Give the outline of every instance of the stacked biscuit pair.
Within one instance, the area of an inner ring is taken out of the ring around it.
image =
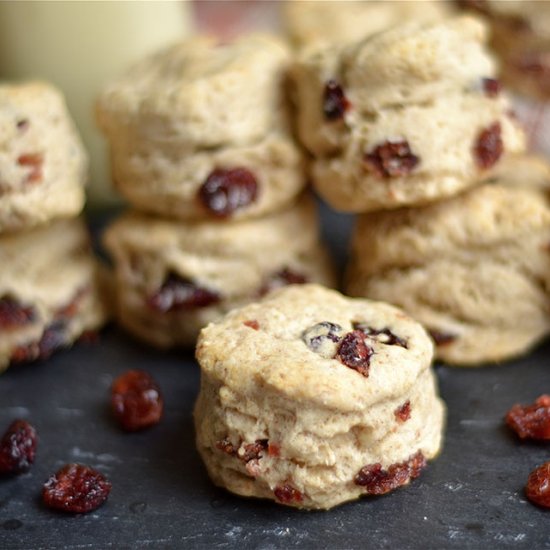
[[[548,167],[539,160],[521,156],[525,148],[524,135],[510,114],[508,102],[495,78],[496,66],[486,50],[487,31],[479,20],[465,16],[436,23],[409,23],[339,48],[327,48],[305,53],[294,71],[299,106],[299,136],[314,156],[312,167],[313,182],[320,194],[338,210],[361,213],[353,240],[353,257],[348,272],[347,292],[397,304],[428,327],[437,345],[437,357],[454,364],[472,365],[505,359],[526,351],[549,332],[548,293],[550,218]]]
[[[62,95],[53,87],[42,82],[17,85],[0,85],[0,372],[12,364],[46,358],[57,349],[69,346],[86,331],[98,329],[105,319],[105,312],[99,296],[96,268],[85,226],[78,216],[84,205],[84,184],[86,179],[87,157],[66,108]]]
[[[311,281],[332,285],[332,272],[319,241],[315,207],[310,196],[301,196],[305,183],[303,157],[289,130],[288,112],[284,94],[285,74],[290,58],[287,47],[277,39],[262,35],[252,35],[223,46],[203,36],[175,45],[145,59],[103,92],[98,103],[98,120],[111,146],[113,180],[135,209],[113,224],[106,234],[106,245],[115,262],[118,294],[118,316],[125,328],[158,347],[193,345],[200,329],[232,308],[253,301],[276,286]]]

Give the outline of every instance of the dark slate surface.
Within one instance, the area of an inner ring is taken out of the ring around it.
[[[550,548],[550,514],[528,503],[521,492],[528,474],[536,465],[550,459],[550,446],[518,443],[501,422],[504,412],[515,402],[530,402],[543,391],[550,392],[550,344],[544,345],[528,357],[508,364],[474,371],[438,367],[441,391],[449,407],[448,428],[444,451],[414,483],[389,495],[350,503],[328,512],[301,512],[266,502],[238,498],[211,485],[194,449],[191,411],[199,380],[198,368],[189,353],[159,353],[132,340],[110,327],[97,345],[80,344],[42,364],[15,368],[0,377],[0,432],[16,417],[29,419],[39,430],[40,444],[36,463],[29,473],[0,481],[0,549],[81,548],[313,548],[415,548]],[[108,406],[109,388],[114,377],[130,367],[150,370],[165,392],[166,414],[161,424],[145,433],[122,434],[110,419]],[[90,464],[105,473],[114,485],[106,505],[89,515],[69,516],[43,509],[39,497],[42,483],[64,463],[75,461]],[[325,225],[334,248],[346,239],[348,220],[325,213]]]

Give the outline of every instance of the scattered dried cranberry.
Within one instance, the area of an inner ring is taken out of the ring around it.
[[[361,469],[354,479],[355,484],[366,488],[366,493],[374,495],[380,495],[385,494],[401,486],[406,484],[409,480],[417,478],[420,474],[422,469],[426,466],[426,461],[421,451],[419,451],[404,462],[391,465],[387,470],[383,470],[380,463],[368,465]]]
[[[50,324],[44,331],[41,338],[38,342],[34,342],[19,346],[12,352],[11,362],[16,363],[30,362],[37,360],[44,360],[50,357],[56,351],[68,345],[66,329],[67,329],[66,322],[61,320],[57,320]]]
[[[257,460],[263,456],[263,452],[268,449],[268,439],[261,439],[263,440],[258,440],[254,443],[250,444],[241,445],[237,452],[238,457],[245,462],[248,462],[252,460]]]
[[[497,98],[501,91],[501,84],[499,80],[491,78],[483,78],[482,81],[483,90],[488,98]]]
[[[346,97],[341,86],[335,80],[331,79],[325,85],[323,96],[323,112],[326,119],[331,121],[341,119],[344,115],[351,105],[349,101]]]
[[[174,273],[169,273],[166,279],[157,293],[147,298],[147,305],[152,309],[159,312],[164,313],[186,309],[190,309],[206,307],[220,302],[220,295],[215,291],[202,287],[198,286],[188,279],[182,277]]]
[[[228,438],[224,438],[224,439],[217,441],[215,445],[217,449],[218,449],[227,454],[231,455],[235,455],[237,452],[238,447],[237,447],[231,443],[231,442]]]
[[[373,151],[364,155],[364,161],[367,167],[373,171],[378,177],[387,179],[387,178],[407,176],[413,171],[420,161],[419,157],[413,154],[408,141],[403,139],[395,141],[387,141],[382,144],[375,147]]]
[[[408,348],[407,341],[396,335],[388,328],[379,329],[375,329],[363,323],[355,322],[352,325],[354,329],[363,332],[365,335],[377,340],[379,342],[386,345],[397,345],[404,348]]]
[[[86,513],[97,509],[107,498],[111,490],[111,484],[102,474],[87,466],[78,464],[68,464],[62,468],[45,483],[42,494],[44,503],[51,508],[74,513]]]
[[[244,325],[255,330],[259,330],[260,328],[260,326],[257,320],[247,320],[243,322]]]
[[[398,421],[404,422],[408,420],[409,420],[411,413],[411,407],[410,400],[407,400],[404,404],[397,408],[394,412],[395,416]]]
[[[17,162],[20,166],[29,167],[31,168],[24,182],[34,183],[40,181],[42,178],[42,168],[44,160],[42,153],[30,153],[21,155],[17,158]]]
[[[500,158],[504,149],[501,133],[501,124],[498,121],[480,132],[474,147],[474,151],[476,162],[481,169],[487,169],[492,167]]]
[[[123,428],[128,431],[137,431],[151,426],[159,422],[163,413],[163,401],[159,386],[148,373],[138,370],[130,370],[119,376],[113,383],[111,401],[113,414]]]
[[[436,345],[437,346],[444,346],[452,343],[457,339],[457,335],[433,329],[428,329],[429,334]]]
[[[506,415],[506,424],[522,439],[550,440],[550,395],[544,394],[537,398],[533,404],[523,406],[519,404],[515,404]]]
[[[530,501],[538,505],[546,508],[550,508],[550,462],[546,462],[531,472],[528,478],[527,484],[525,488],[525,494]]]
[[[32,322],[36,319],[36,313],[33,307],[24,305],[12,298],[8,297],[4,297],[0,299],[0,328],[3,330],[8,330],[20,327]]]
[[[354,330],[345,336],[338,347],[336,358],[340,360],[343,364],[357,371],[364,376],[369,377],[370,358],[374,351],[365,343],[365,335],[362,331]]]
[[[37,443],[37,434],[35,429],[26,420],[15,420],[8,428],[0,442],[0,474],[18,474],[26,471],[29,469],[35,458]]]
[[[298,503],[302,502],[303,498],[302,493],[295,488],[288,484],[285,484],[281,486],[277,486],[274,490],[274,494],[277,500],[282,503],[287,504],[294,503]]]
[[[335,350],[335,345],[339,343],[345,330],[339,325],[331,322],[325,321],[324,322],[318,323],[305,330],[302,335],[302,339],[309,349],[324,356],[333,357]]]
[[[222,218],[230,216],[234,212],[253,203],[257,199],[258,193],[258,184],[256,178],[250,171],[245,168],[240,168],[226,169],[218,168],[213,170],[199,189],[198,196],[200,201],[214,216]]]
[[[293,284],[305,284],[309,281],[307,277],[288,268],[289,267],[284,267],[284,268],[270,276],[265,284],[261,288],[259,294],[262,296],[273,290]]]

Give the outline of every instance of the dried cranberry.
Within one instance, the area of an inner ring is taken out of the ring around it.
[[[198,196],[201,202],[214,216],[222,218],[230,216],[234,212],[253,203],[257,199],[258,193],[258,184],[254,175],[247,168],[239,168],[227,169],[217,168],[210,173],[206,180],[199,189]]]
[[[268,439],[263,439],[261,440],[257,440],[255,443],[242,445],[237,452],[238,457],[245,462],[248,462],[252,460],[257,460],[263,456],[263,452],[268,449]]]
[[[407,176],[413,171],[420,161],[419,157],[412,153],[409,143],[405,139],[394,141],[387,141],[375,147],[373,151],[364,155],[364,161],[367,167],[373,171],[378,177],[387,179],[387,178]]]
[[[111,484],[102,474],[87,466],[78,464],[67,464],[62,468],[45,483],[42,494],[44,503],[51,508],[74,513],[86,513],[97,509],[107,498],[111,490]]]
[[[255,330],[259,330],[260,328],[260,326],[257,320],[247,320],[243,322],[244,325]]]
[[[550,462],[546,462],[537,468],[529,475],[525,491],[527,498],[532,502],[538,505],[546,508],[550,508]]]
[[[375,329],[363,323],[355,322],[352,325],[354,329],[359,331],[385,345],[396,345],[404,348],[408,348],[407,341],[396,335],[388,328],[379,329]]]
[[[0,442],[0,473],[5,474],[17,474],[28,470],[34,461],[36,452],[37,442],[37,437],[36,430],[26,420],[15,420],[8,428]]]
[[[282,503],[287,504],[294,503],[298,503],[302,502],[303,498],[302,493],[295,488],[288,484],[285,484],[281,486],[277,486],[274,490],[274,494],[277,500]]]
[[[59,320],[52,323],[45,329],[39,341],[19,346],[13,350],[11,357],[11,362],[16,363],[29,362],[37,360],[44,360],[50,357],[56,351],[68,345],[67,336],[67,327],[65,321]]]
[[[280,455],[280,449],[279,445],[271,443],[269,443],[268,446],[268,453],[270,456],[279,457]]]
[[[261,288],[259,294],[262,296],[273,290],[293,284],[305,284],[309,281],[307,277],[288,268],[289,267],[285,267],[268,277],[266,283]]]
[[[323,112],[326,119],[331,121],[341,119],[344,115],[351,105],[349,101],[346,97],[341,86],[335,80],[331,79],[325,85],[323,96]]]
[[[550,440],[550,395],[545,394],[537,398],[533,404],[523,406],[519,404],[515,404],[506,415],[506,422],[511,429],[522,439]]]
[[[362,331],[354,330],[345,336],[338,347],[336,358],[340,360],[343,364],[357,371],[364,376],[369,377],[370,358],[374,351],[365,343],[365,335]]]
[[[163,413],[163,401],[159,386],[148,373],[138,370],[129,370],[117,378],[112,385],[111,405],[113,413],[123,429],[130,431],[140,430],[151,426],[159,422]]]
[[[476,162],[481,169],[487,169],[492,167],[500,158],[504,149],[501,133],[501,124],[498,121],[480,132],[474,147],[474,151]]]
[[[483,90],[488,98],[497,98],[501,91],[501,84],[499,80],[491,78],[483,78],[482,81]]]
[[[231,455],[235,455],[237,452],[238,447],[237,447],[231,443],[231,442],[228,438],[224,438],[224,439],[217,441],[215,445],[217,449],[218,449],[227,454]]]
[[[36,319],[36,314],[35,309],[31,306],[23,305],[16,300],[9,297],[3,297],[0,301],[0,328],[3,330],[8,330],[26,325],[32,322]]]
[[[433,329],[428,329],[429,334],[436,345],[437,346],[444,346],[452,343],[457,339],[457,335]]]
[[[404,404],[397,408],[394,412],[395,416],[398,421],[404,422],[408,420],[409,420],[411,413],[411,407],[410,400],[407,400]]]
[[[426,461],[424,455],[419,451],[404,462],[393,464],[386,470],[382,468],[380,463],[368,465],[361,469],[354,479],[355,484],[366,488],[366,493],[374,495],[380,495],[385,494],[405,484],[410,480],[418,477],[421,471],[426,465]]]
[[[40,181],[42,178],[42,167],[44,160],[42,153],[29,153],[18,156],[17,161],[18,165],[31,168],[24,182],[34,183]]]
[[[340,341],[342,337],[344,330],[340,325],[326,321],[318,323],[305,330],[302,335],[302,339],[309,349],[323,356],[330,357],[334,357],[335,347]]]
[[[159,290],[153,295],[147,298],[147,305],[152,309],[158,312],[164,313],[186,309],[192,309],[206,307],[220,302],[220,296],[216,291],[195,285],[191,280],[182,277],[174,273],[169,273],[166,279]]]

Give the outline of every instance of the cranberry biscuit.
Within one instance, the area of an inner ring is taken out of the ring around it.
[[[287,284],[314,281],[330,286],[334,284],[334,275],[326,253],[319,240],[315,205],[310,197],[305,197],[297,204],[284,211],[258,219],[229,224],[213,222],[184,223],[150,217],[136,213],[126,215],[109,228],[105,236],[106,247],[114,259],[118,297],[118,317],[121,324],[138,337],[160,348],[193,345],[201,328],[233,308],[255,300],[273,288]]]
[[[343,211],[360,212],[424,204],[450,196],[477,184],[493,170],[507,153],[522,151],[526,145],[523,133],[509,115],[509,104],[495,79],[496,69],[492,58],[486,50],[486,28],[474,18],[462,17],[438,23],[408,23],[342,48],[320,50],[304,54],[294,66],[293,78],[296,85],[298,109],[298,132],[303,143],[315,157],[312,166],[313,183],[321,195],[335,208]]]
[[[49,84],[36,82],[27,84],[11,85],[5,84],[0,86],[0,234],[23,229],[57,218],[77,215],[84,206],[84,188],[87,170],[87,157],[60,92]]]
[[[98,287],[96,266],[91,250],[87,232],[82,220],[59,220],[34,229],[0,237],[0,348],[0,372],[12,364],[46,358],[59,348],[68,347],[86,331],[100,328],[106,317],[106,311],[102,303]]]
[[[437,394],[436,379],[430,367],[433,351],[430,339],[422,327],[399,310],[386,304],[347,298],[336,292],[314,285],[301,285],[278,290],[260,302],[232,312],[220,321],[202,330],[195,353],[202,370],[201,387],[195,410],[195,420],[198,449],[214,482],[240,495],[267,498],[294,507],[326,509],[361,496],[384,494],[408,482],[419,475],[427,460],[434,458],[440,450],[444,420],[444,407]]]
[[[487,183],[464,194],[426,207],[370,214],[361,217],[356,228],[353,243],[353,256],[348,275],[348,291],[351,295],[389,301],[404,309],[428,328],[437,344],[436,356],[446,362],[466,366],[475,366],[508,359],[526,352],[550,332],[550,251],[550,167],[539,158],[510,158],[501,166],[500,174]]]

